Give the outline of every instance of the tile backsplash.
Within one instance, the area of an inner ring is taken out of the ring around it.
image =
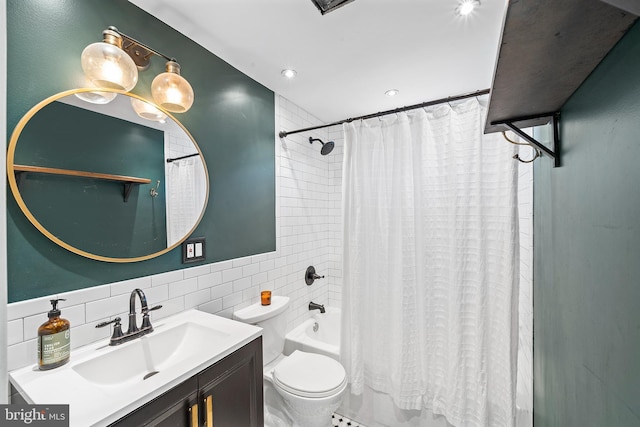
[[[287,295],[292,299],[287,314],[288,330],[300,323],[309,315],[307,306],[310,300],[332,306],[340,305],[341,268],[340,209],[341,162],[342,156],[341,127],[291,135],[284,139],[276,138],[276,251],[133,279],[9,304],[7,312],[8,328],[8,370],[36,363],[36,339],[38,326],[46,321],[51,298],[65,298],[60,304],[62,316],[71,322],[72,349],[110,336],[110,328],[96,329],[94,324],[120,316],[126,329],[130,293],[135,287],[143,290],[150,306],[161,304],[163,308],[151,313],[153,320],[193,308],[228,317],[236,310],[258,301],[261,290],[272,290],[275,295]],[[292,130],[318,125],[320,121],[284,98],[276,96],[276,130]],[[320,155],[318,146],[309,144],[309,136],[325,140],[333,138],[337,146],[329,156]],[[304,272],[309,265],[314,265],[319,274],[326,277],[307,287],[304,281]]]

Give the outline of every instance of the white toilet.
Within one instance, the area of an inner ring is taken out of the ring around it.
[[[331,425],[331,415],[339,406],[347,386],[346,372],[341,364],[330,357],[296,350],[289,356],[283,355],[286,326],[285,312],[290,298],[282,296],[272,296],[271,305],[266,306],[256,303],[234,313],[234,319],[263,328],[263,349],[264,381],[273,387],[282,398],[286,406],[286,412],[296,426],[307,427],[326,427]],[[265,402],[269,398],[265,392]]]

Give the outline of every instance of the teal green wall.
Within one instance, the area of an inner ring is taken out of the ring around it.
[[[133,185],[128,200],[124,202],[124,183],[97,179],[34,173],[23,173],[19,181],[21,196],[32,214],[48,231],[73,247],[101,256],[119,258],[136,258],[167,249],[165,192],[161,191],[156,197],[149,197],[150,190],[158,180],[165,182],[164,132],[60,102],[53,102],[34,115],[22,131],[15,152],[15,164],[112,174],[151,179],[151,184]]]
[[[544,158],[536,162],[534,176],[534,420],[536,427],[559,426],[628,427],[640,424],[640,26],[636,24],[562,108],[561,129],[562,167],[553,169],[552,162]]]
[[[209,171],[210,185],[209,203],[202,222],[193,235],[207,238],[207,263],[275,250],[275,159],[274,96],[272,92],[235,69],[186,37],[124,0],[7,0],[7,128],[10,133],[21,117],[38,102],[58,92],[82,86],[84,81],[79,57],[85,46],[101,39],[101,31],[113,24],[123,32],[177,59],[182,67],[182,74],[191,84],[195,93],[195,102],[189,112],[175,115],[189,130],[201,148]],[[8,290],[10,302],[183,268],[179,248],[149,261],[126,264],[105,263],[84,258],[64,250],[44,237],[26,220],[9,191],[7,198]],[[164,61],[153,57],[150,70],[141,73],[134,93],[149,98],[151,80],[164,69]]]

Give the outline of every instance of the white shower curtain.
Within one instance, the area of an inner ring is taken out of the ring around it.
[[[206,179],[201,159],[197,157],[192,157],[171,162],[167,164],[165,172],[166,176],[167,206],[167,234],[168,246],[172,246],[185,236],[196,223],[201,213],[206,197]]]
[[[516,148],[497,135],[483,135],[485,109],[476,98],[451,105],[446,104],[371,120],[344,124],[345,144],[343,179],[343,290],[342,361],[348,371],[352,394],[358,395],[369,388],[389,395],[397,408],[409,410],[430,410],[445,417],[454,426],[512,426],[515,414],[518,274],[517,163],[512,158]]]

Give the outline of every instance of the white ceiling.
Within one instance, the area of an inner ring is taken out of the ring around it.
[[[491,83],[505,8],[507,0],[481,0],[482,4],[471,16],[461,17],[454,12],[459,0],[357,0],[323,16],[310,0],[130,0],[268,88],[285,97],[323,121],[330,122],[489,88]],[[294,68],[298,74],[294,80],[286,80],[280,75],[283,68]],[[397,89],[401,92],[395,97],[384,96],[387,89]],[[183,64],[183,74],[188,80],[188,64]]]

